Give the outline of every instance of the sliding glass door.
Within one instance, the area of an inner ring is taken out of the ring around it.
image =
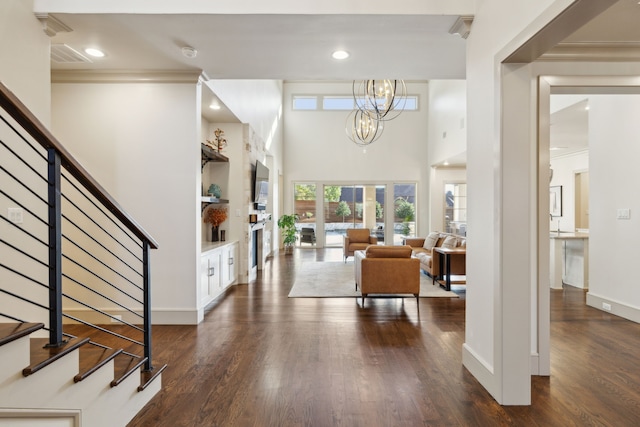
[[[347,228],[368,228],[373,236],[378,237],[378,244],[398,245],[403,243],[403,238],[415,235],[416,225],[416,183],[398,183],[374,184],[295,182],[294,187],[294,211],[299,217],[297,222],[298,246],[311,248],[323,245],[327,247],[342,247]]]
[[[344,185],[325,185],[323,210],[324,214],[325,240],[325,247],[341,247],[347,228],[370,228],[372,235],[378,236],[380,243],[384,242],[384,221],[385,185],[365,184]]]
[[[298,219],[296,227],[297,233],[297,243],[301,246],[305,246],[316,247],[316,222],[317,218],[316,211],[316,183],[294,183],[294,212],[298,215]]]
[[[394,184],[394,225],[393,244],[398,245],[403,244],[403,238],[415,236],[416,230],[416,183],[407,183],[405,184]]]

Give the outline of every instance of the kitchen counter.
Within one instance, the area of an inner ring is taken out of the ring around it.
[[[563,231],[558,232],[550,231],[550,287],[556,289],[561,289],[563,284],[567,284],[573,286],[581,288],[588,289],[588,233]]]

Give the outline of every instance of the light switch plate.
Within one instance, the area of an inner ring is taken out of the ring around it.
[[[628,208],[622,208],[617,210],[617,219],[630,219],[630,209]]]

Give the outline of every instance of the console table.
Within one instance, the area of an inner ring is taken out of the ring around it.
[[[440,260],[440,265],[443,267],[439,273],[437,280],[440,285],[445,287],[447,291],[451,291],[451,284],[462,284],[466,283],[466,276],[455,276],[452,279],[451,270],[451,258],[457,256],[466,256],[466,248],[459,247],[451,249],[439,247],[434,247],[433,250],[439,254]]]

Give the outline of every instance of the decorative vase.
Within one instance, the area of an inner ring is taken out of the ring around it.
[[[212,195],[213,197],[217,198],[221,198],[221,188],[216,184],[211,184],[208,190],[208,193]]]
[[[219,240],[219,227],[217,226],[213,226],[212,229],[212,237],[211,241],[214,242],[220,241]]]
[[[225,230],[221,230],[220,233],[220,241],[223,241],[223,243],[226,239],[225,233],[226,234]]]

